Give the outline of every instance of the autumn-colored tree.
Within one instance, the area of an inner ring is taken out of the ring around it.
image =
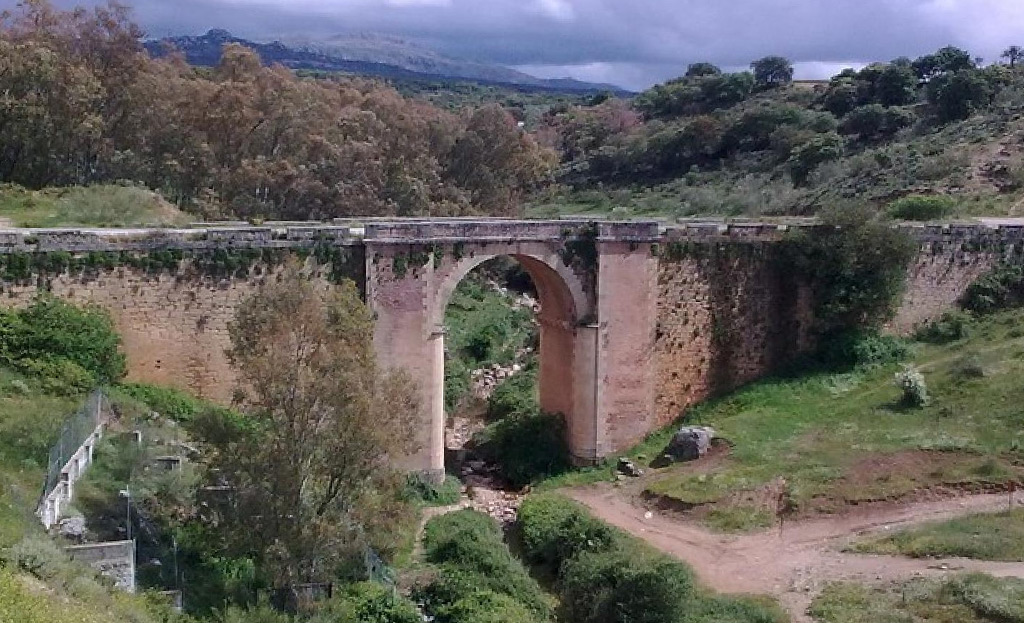
[[[154,61],[140,44],[141,30],[130,21],[128,9],[118,4],[59,12],[46,0],[25,0],[13,12],[0,14],[0,181],[37,187],[131,180],[145,184],[202,216],[223,216],[313,219],[360,215],[449,215],[517,212],[519,199],[548,178],[553,156],[517,126],[500,106],[460,116],[403,96],[376,81],[345,77],[301,78],[284,67],[264,67],[256,52],[236,44],[226,45],[218,67],[197,72],[175,54]]]
[[[221,415],[193,427],[208,447],[208,466],[233,492],[230,510],[219,518],[237,553],[258,559],[276,586],[327,579],[360,536],[360,510],[367,504],[379,505],[382,492],[395,501],[392,461],[416,450],[414,427],[421,411],[416,389],[404,374],[382,369],[376,362],[372,345],[373,324],[371,316],[351,281],[327,288],[316,288],[298,265],[291,265],[241,305],[230,327],[231,347],[229,355],[239,377],[238,406],[244,416],[234,421]]]
[[[488,105],[478,109],[469,116],[465,130],[453,146],[447,173],[450,180],[470,193],[472,204],[487,214],[506,216],[518,215],[521,195],[550,177],[556,162],[555,154],[539,146],[527,133],[520,129],[513,117],[499,105]]]

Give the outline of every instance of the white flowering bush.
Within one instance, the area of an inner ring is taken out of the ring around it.
[[[930,400],[925,379],[923,375],[915,366],[905,365],[902,370],[895,375],[895,379],[896,385],[903,391],[903,403],[915,407],[922,407],[928,404]]]

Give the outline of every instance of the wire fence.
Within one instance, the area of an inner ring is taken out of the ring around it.
[[[61,478],[61,472],[82,445],[93,433],[103,420],[103,410],[107,402],[104,393],[100,390],[95,390],[74,414],[67,419],[62,427],[58,441],[50,448],[47,471],[43,494],[43,498],[57,486]]]

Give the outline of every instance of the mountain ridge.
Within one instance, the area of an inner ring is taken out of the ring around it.
[[[626,90],[615,85],[584,82],[570,78],[542,79],[507,67],[451,58],[399,38],[376,35],[337,35],[322,41],[296,36],[262,42],[241,38],[223,29],[212,29],[203,35],[168,37],[146,41],[145,46],[153,56],[162,56],[175,49],[183,53],[190,64],[201,66],[213,66],[218,64],[223,46],[230,43],[242,45],[257,52],[265,64],[280,64],[294,70],[331,71],[401,81],[456,81],[502,86],[523,90],[536,90],[556,92],[631,94]]]

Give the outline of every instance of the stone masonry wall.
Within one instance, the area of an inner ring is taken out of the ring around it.
[[[366,245],[409,244],[409,225],[381,223],[363,227],[306,225],[178,230],[134,230],[0,231],[0,257],[5,280],[0,280],[0,304],[24,305],[42,288],[71,301],[101,305],[111,313],[125,342],[131,380],[173,385],[221,402],[230,398],[234,379],[224,353],[228,346],[227,326],[238,304],[275,273],[277,264],[255,262],[241,270],[219,273],[201,265],[212,255],[237,253],[251,259],[253,250],[276,250],[301,256],[321,268],[315,278],[325,288],[342,273],[367,287]],[[809,347],[810,297],[806,287],[779,268],[774,245],[785,233],[786,225],[698,223],[663,230],[649,272],[639,257],[604,275],[602,298],[626,290],[639,309],[643,307],[633,285],[657,290],[653,355],[654,422],[629,422],[615,414],[635,411],[632,397],[602,420],[611,443],[640,436],[645,429],[671,422],[689,405],[761,377]],[[921,245],[921,253],[911,269],[906,297],[890,328],[904,334],[953,306],[975,279],[1007,257],[1019,262],[1024,248],[1024,228],[971,226],[918,226],[910,229]],[[561,239],[566,225],[555,222],[510,223],[465,221],[454,224],[414,222],[414,238],[449,243],[464,240],[495,245],[508,254],[526,230],[532,240]],[[46,270],[13,277],[11,258],[81,259],[96,253],[107,259],[85,270]],[[640,359],[634,350],[647,339],[638,327],[636,336],[626,336],[609,361]],[[180,251],[185,256],[174,271],[132,264],[130,257],[155,257],[164,263]],[[423,360],[438,353],[403,351],[402,337],[394,332],[389,348],[411,360]],[[432,280],[400,303],[430,300],[438,284]],[[618,248],[612,240],[607,250],[630,256],[633,244]],[[419,323],[414,336],[421,341],[427,324]],[[371,256],[371,282],[376,273]],[[628,317],[630,301],[622,309]]]
[[[910,334],[918,327],[937,318],[956,305],[971,284],[1002,261],[1021,262],[1024,249],[1024,227],[983,228],[975,226],[935,226],[915,228],[914,232],[921,244],[921,251],[909,270],[907,289],[902,303],[889,328],[899,334]]]
[[[711,241],[663,244],[658,283],[658,315],[656,341],[656,418],[659,426],[669,423],[681,415],[687,406],[730,390],[768,374],[809,346],[810,300],[806,289],[778,269],[771,244],[762,242],[731,244]]]
[[[289,256],[303,261],[320,287],[329,287],[333,280],[346,275],[364,286],[365,263],[362,245],[351,237],[349,227],[302,227],[176,230],[0,230],[3,276],[0,282],[0,305],[25,306],[41,291],[49,291],[57,297],[77,303],[98,305],[110,313],[123,340],[130,380],[178,387],[199,396],[222,402],[230,401],[235,379],[225,353],[229,346],[228,325],[240,303],[277,274]]]
[[[230,345],[228,326],[241,302],[256,292],[260,285],[277,274],[279,269],[256,266],[249,276],[215,277],[189,274],[187,268],[180,275],[156,274],[127,267],[118,267],[90,277],[61,274],[48,281],[49,290],[57,297],[80,304],[94,304],[107,310],[111,315],[122,338],[128,361],[128,380],[178,387],[200,397],[226,403],[231,399],[235,376],[225,354]],[[6,286],[3,297],[7,306],[27,305],[39,291],[35,284]],[[322,274],[316,278],[323,287],[330,287]]]

